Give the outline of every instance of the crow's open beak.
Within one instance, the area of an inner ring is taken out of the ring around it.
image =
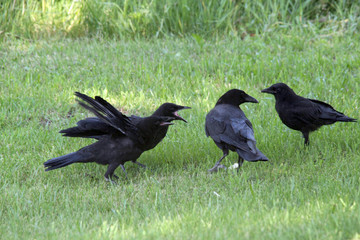
[[[170,122],[163,122],[159,124],[161,125],[159,126],[165,126],[174,125],[174,123]]]
[[[182,108],[177,111],[176,111],[173,113],[175,117],[176,120],[181,120],[185,122],[186,123],[188,122],[178,114],[178,111],[186,109],[191,109],[191,107],[183,106],[182,107]]]
[[[258,103],[258,100],[248,95],[247,95],[245,99],[246,102]]]
[[[277,92],[275,91],[270,89],[270,87],[262,90],[260,91],[263,93],[275,94]]]

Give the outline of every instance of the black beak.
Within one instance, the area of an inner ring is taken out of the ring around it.
[[[174,125],[174,123],[170,122],[162,122],[161,121],[160,126],[165,126]]]
[[[267,88],[260,91],[263,93],[275,94],[276,92],[276,91],[269,89],[272,87]]]
[[[248,95],[247,95],[244,100],[246,101],[244,102],[247,102],[258,103],[257,99],[254,98]]]
[[[188,122],[178,114],[178,111],[186,109],[191,109],[191,107],[184,106],[180,106],[180,109],[179,109],[173,113],[175,117],[176,120],[180,120],[185,122],[186,123]]]
[[[174,117],[162,117],[162,122],[158,125],[163,126],[167,126],[175,124],[171,122],[174,120],[176,120],[176,118]]]

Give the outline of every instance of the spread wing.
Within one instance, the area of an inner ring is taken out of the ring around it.
[[[118,131],[108,124],[104,122],[100,119],[96,117],[90,117],[92,118],[88,118],[78,121],[76,127],[74,127],[66,129],[59,131],[64,135],[62,136],[71,137],[76,137],[89,138],[100,139],[102,136],[110,134],[111,134]]]
[[[95,114],[102,122],[108,125],[108,127],[112,127],[118,134],[122,134],[127,136],[133,139],[138,141],[140,139],[139,135],[140,135],[137,128],[126,115],[123,114],[101,97],[97,96],[94,99],[82,93],[76,92],[75,95],[85,102],[78,100],[78,101],[81,106]],[[100,126],[105,126],[104,124]]]
[[[144,118],[139,116],[133,115],[131,115],[130,118],[131,122],[135,125],[139,123],[140,121],[144,119]]]
[[[107,123],[101,120],[100,118],[96,117],[91,117],[79,121],[77,122],[77,126],[75,127],[70,128],[62,130],[58,133],[60,133],[64,134],[61,136],[72,137],[90,138],[99,139],[103,137],[103,136],[115,133],[117,130]],[[130,118],[131,122],[136,126],[143,118],[135,115],[131,115]]]

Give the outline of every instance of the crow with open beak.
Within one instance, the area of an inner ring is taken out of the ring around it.
[[[100,139],[105,136],[109,134],[112,130],[112,126],[97,117],[91,117],[78,121],[76,127],[65,129],[60,131],[64,136],[69,137],[76,137],[89,138]],[[180,120],[186,123],[188,122],[178,114],[178,111],[185,109],[190,109],[190,107],[185,106],[177,105],[173,103],[164,103],[150,116],[157,116],[170,117],[174,120]],[[159,131],[153,133],[151,140],[145,145],[142,147],[146,150],[149,150],[158,145],[166,135],[168,130],[168,126],[158,129]],[[134,125],[138,124],[144,117],[133,115],[128,118]],[[95,101],[97,98],[95,96]]]
[[[45,171],[53,170],[67,166],[74,163],[84,163],[95,162],[104,165],[109,165],[105,175],[105,179],[112,182],[113,178],[119,178],[113,173],[119,165],[125,173],[124,163],[130,161],[140,166],[144,167],[146,166],[136,161],[144,151],[148,150],[148,145],[152,143],[154,134],[165,128],[167,129],[169,125],[174,125],[171,121],[175,120],[175,117],[159,116],[151,116],[141,119],[135,123],[128,117],[120,112],[105,100],[98,96],[92,98],[84,94],[77,92],[76,95],[83,101],[79,101],[80,105],[97,116],[95,121],[91,120],[87,127],[88,133],[87,137],[95,136],[98,141],[75,152],[48,160],[44,163]],[[106,134],[103,131],[101,135],[95,135],[101,133],[105,125]]]
[[[160,116],[173,117],[175,121],[176,120],[180,120],[185,122],[186,123],[188,122],[187,121],[179,115],[178,111],[185,109],[190,109],[190,107],[185,106],[177,105],[173,103],[164,103],[150,116]],[[161,142],[164,137],[166,136],[168,129],[168,127],[164,127],[160,129],[153,135],[153,141],[149,142],[149,143],[146,147],[148,151],[158,145],[157,144]],[[143,118],[133,115],[129,118],[135,123]]]

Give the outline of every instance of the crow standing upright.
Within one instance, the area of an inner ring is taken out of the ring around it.
[[[90,138],[99,139],[107,135],[113,131],[113,127],[99,118],[95,117],[91,117],[79,121],[76,127],[65,129],[60,131],[64,136],[71,137],[75,137]],[[185,109],[190,109],[190,107],[185,106],[177,105],[173,103],[164,103],[150,116],[158,116],[171,117],[175,120],[179,120],[183,121],[187,123],[187,121],[178,114],[178,111]],[[146,146],[144,145],[142,149],[149,150],[155,147],[166,136],[169,125],[161,127],[158,131],[155,131],[151,139],[147,142]],[[143,118],[135,115],[133,115],[128,118],[135,125],[144,119]]]
[[[252,162],[261,161],[268,161],[268,159],[262,152],[257,149],[252,124],[246,117],[244,113],[240,108],[239,105],[246,102],[259,103],[256,99],[246,94],[244,91],[235,89],[230,90],[220,97],[215,106],[207,115],[205,126],[206,135],[211,137],[215,143],[223,152],[223,156],[216,163],[214,167],[209,170],[209,172],[213,172],[217,171],[219,167],[225,167],[219,163],[228,155],[229,150],[236,152],[239,156],[238,160],[239,168],[240,168],[244,160]]]
[[[147,150],[146,147],[153,139],[153,135],[163,128],[173,124],[174,117],[154,116],[143,118],[134,125],[129,118],[117,110],[110,104],[100,97],[92,98],[80,93],[75,94],[85,102],[79,101],[80,105],[95,114],[101,122],[107,124],[107,133],[98,138],[98,141],[75,152],[49,160],[44,163],[45,171],[53,170],[64,167],[73,163],[83,163],[94,162],[109,166],[105,174],[105,179],[111,181],[113,177],[118,178],[114,173],[117,167],[120,165],[125,173],[124,163],[130,161],[143,167],[144,165],[136,161],[143,152]],[[93,131],[90,135],[95,133]]]
[[[283,83],[277,83],[263,90],[260,92],[274,94],[276,102],[275,108],[282,122],[287,126],[292,129],[302,132],[303,136],[305,139],[304,144],[309,145],[309,134],[324,125],[332,124],[339,121],[342,122],[354,122],[357,120],[346,116],[342,113],[337,111],[330,105],[318,100],[308,99],[297,95],[290,87]]]

